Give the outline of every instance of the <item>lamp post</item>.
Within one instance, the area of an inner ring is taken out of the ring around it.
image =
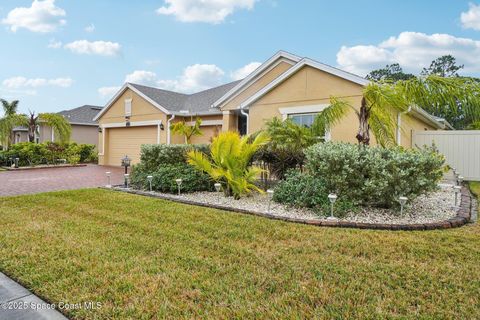
[[[332,193],[328,195],[329,202],[330,200],[331,208],[330,217],[327,218],[327,220],[336,220],[336,218],[334,216],[334,203],[335,203],[337,199],[337,195]]]
[[[121,159],[121,167],[122,165],[125,169],[124,174],[125,172],[125,187],[128,188],[127,176],[128,172],[128,167],[130,167],[131,161],[131,159],[127,156],[129,155],[125,155],[125,157]]]
[[[153,177],[152,175],[148,175],[147,178],[147,179],[149,183],[149,191],[152,192],[152,183]]]
[[[401,208],[400,214],[403,215],[403,212],[404,206],[408,200],[408,198],[403,196],[400,196],[399,199],[399,201]]]
[[[124,174],[125,182],[125,188],[127,188],[128,190],[129,186],[129,174]]]
[[[112,187],[111,182],[111,172],[106,172],[107,179],[107,183],[106,187],[108,188],[111,188]]]
[[[267,192],[266,190],[269,199],[268,206],[268,211],[266,212],[270,213],[271,211],[271,203],[273,198],[274,192],[275,191],[271,189],[267,189]]]
[[[461,186],[454,186],[455,196],[455,203],[454,207],[457,207],[458,194],[461,192]]]
[[[176,181],[178,188],[178,194],[180,197],[181,193],[181,189],[182,179],[178,179],[174,180]]]

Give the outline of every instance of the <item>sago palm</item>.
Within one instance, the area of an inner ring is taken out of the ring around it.
[[[425,78],[414,78],[393,83],[379,82],[372,82],[364,88],[360,108],[358,109],[345,100],[335,97],[331,97],[329,106],[318,115],[315,121],[326,128],[330,128],[337,123],[351,110],[357,115],[359,122],[356,138],[359,143],[366,145],[370,144],[370,131],[374,135],[378,144],[385,146],[395,144],[395,113],[406,111],[411,107],[416,108],[428,105],[435,105],[456,110],[461,106],[471,119],[480,119],[480,99],[476,93],[480,92],[479,85],[462,78],[444,78],[436,76],[430,76]]]
[[[241,137],[237,132],[224,132],[215,137],[210,147],[211,156],[208,156],[201,152],[195,151],[191,151],[187,154],[189,163],[199,170],[205,172],[215,181],[221,183],[227,196],[233,195],[235,199],[239,199],[243,195],[247,194],[254,190],[262,192],[254,183],[258,176],[263,170],[256,166],[250,165],[251,160],[256,151],[263,145],[269,141],[268,133],[263,132],[259,133],[253,140],[248,136]]]
[[[203,134],[200,127],[202,122],[203,121],[199,118],[198,117],[193,125],[188,124],[183,121],[175,123],[170,126],[172,133],[184,136],[186,145],[191,143],[191,138],[194,136],[199,136]]]

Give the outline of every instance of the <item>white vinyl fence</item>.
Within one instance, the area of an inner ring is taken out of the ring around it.
[[[446,158],[447,164],[454,168],[456,168],[458,172],[468,180],[473,180],[480,181],[480,130],[459,131],[413,131],[413,146],[421,147],[425,145],[430,145],[434,144],[438,149]]]

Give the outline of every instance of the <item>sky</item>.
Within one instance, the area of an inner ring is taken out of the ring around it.
[[[0,0],[0,98],[20,100],[19,111],[56,112],[86,104],[104,105],[126,81],[187,93],[199,91],[244,77],[279,50],[283,50],[319,61],[364,76],[371,70],[397,62],[408,72],[418,73],[435,58],[447,54],[453,54],[465,67],[460,74],[480,76],[480,3],[458,0],[348,0],[145,0],[139,1],[115,0]]]

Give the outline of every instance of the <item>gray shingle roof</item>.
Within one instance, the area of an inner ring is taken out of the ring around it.
[[[99,106],[87,105],[79,107],[69,110],[65,110],[58,113],[58,114],[62,115],[71,123],[76,124],[80,124],[93,125],[97,124],[93,119],[102,109],[104,107]]]
[[[211,108],[211,105],[218,99],[241,81],[235,81],[223,85],[192,94],[184,94],[166,90],[130,83],[135,88],[166,109],[173,113],[184,113],[180,111],[189,111],[185,114],[193,115],[200,114],[204,115],[207,114],[221,114],[221,111],[217,109]]]

